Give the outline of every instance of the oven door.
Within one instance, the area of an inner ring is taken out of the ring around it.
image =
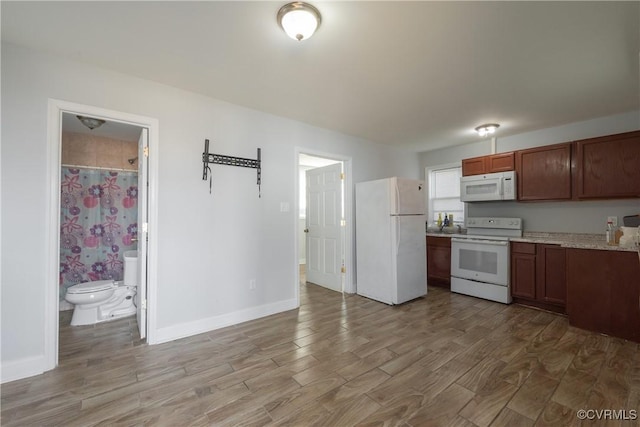
[[[509,242],[505,240],[490,240],[466,238],[468,239],[451,238],[451,276],[459,278],[505,286],[509,286]]]

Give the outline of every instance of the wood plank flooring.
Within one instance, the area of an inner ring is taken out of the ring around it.
[[[345,296],[312,284],[302,284],[300,309],[156,346],[140,343],[134,317],[88,327],[69,327],[68,313],[60,318],[60,367],[42,375],[2,385],[2,426],[128,426],[132,425],[171,426],[490,426],[638,426],[639,420],[579,420],[577,410],[615,410],[617,418],[640,415],[640,350],[637,344],[573,328],[564,317],[515,305],[508,306],[431,288],[427,297],[394,308],[356,295]]]

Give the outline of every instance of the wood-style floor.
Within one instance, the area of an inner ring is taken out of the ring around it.
[[[596,420],[581,422],[577,410],[611,410],[624,419],[640,413],[640,352],[637,344],[572,328],[564,317],[515,305],[508,306],[431,288],[427,297],[394,308],[356,295],[347,296],[310,284],[302,284],[300,309],[160,345],[148,346],[139,342],[134,318],[85,327],[69,327],[67,315],[60,330],[60,366],[51,372],[2,385],[2,426],[62,426],[122,425],[181,426],[193,425],[240,426],[284,425],[305,426],[397,425],[402,426],[548,426],[593,425],[638,426],[638,420]]]

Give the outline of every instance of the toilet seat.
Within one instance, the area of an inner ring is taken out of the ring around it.
[[[72,286],[67,289],[67,293],[72,294],[80,294],[93,293],[102,291],[110,289],[115,287],[115,284],[113,280],[101,280],[99,281],[94,281],[83,283],[77,284]]]

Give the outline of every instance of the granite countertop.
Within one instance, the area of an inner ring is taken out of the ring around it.
[[[525,232],[521,238],[510,238],[510,241],[521,242],[551,244],[556,244],[568,248],[591,249],[603,250],[626,251],[634,252],[637,250],[635,246],[628,247],[624,247],[617,245],[607,245],[604,234],[561,233],[541,232]]]
[[[563,233],[555,232],[524,232],[522,237],[512,237],[509,241],[530,243],[553,244],[568,248],[607,250],[637,252],[636,246],[624,247],[617,245],[607,245],[604,234]],[[426,236],[435,237],[446,237],[450,238],[455,236],[459,233],[431,232],[426,232]]]
[[[431,237],[443,237],[450,238],[460,234],[461,233],[454,233],[436,232],[426,232],[426,236]]]

